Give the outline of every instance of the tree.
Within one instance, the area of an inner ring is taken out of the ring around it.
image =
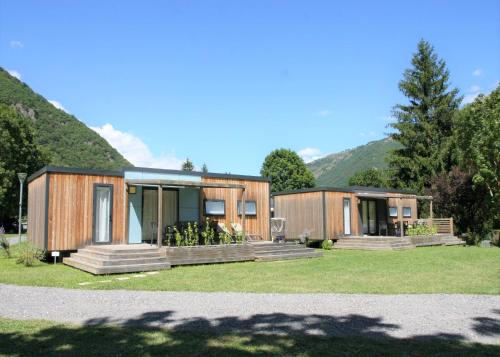
[[[5,105],[0,104],[0,208],[0,224],[19,215],[17,209],[19,198],[19,181],[16,173],[24,172],[30,175],[48,163],[49,159],[47,153],[34,143],[33,129],[29,126],[29,122],[24,118],[15,110]]]
[[[315,185],[315,180],[312,173],[305,164],[302,158],[300,158],[296,152],[288,149],[278,149],[271,152],[265,159],[261,169],[261,175],[267,177],[271,177],[271,191],[275,192],[314,187]]]
[[[189,158],[186,158],[186,160],[182,165],[182,171],[192,171],[194,170],[194,166],[192,162],[192,161],[189,160]]]
[[[394,172],[392,183],[394,187],[409,188],[423,193],[424,188],[429,186],[432,177],[444,171],[449,171],[455,162],[451,148],[451,141],[453,126],[453,118],[458,109],[461,99],[456,88],[449,90],[449,72],[443,59],[439,59],[433,48],[428,42],[421,40],[418,44],[418,49],[412,59],[412,67],[404,72],[404,78],[399,84],[399,89],[409,99],[409,103],[396,105],[393,110],[393,116],[398,120],[390,126],[396,131],[389,136],[402,144],[403,148],[394,150],[389,158],[389,166]]]
[[[434,210],[437,216],[446,217],[453,217],[457,233],[468,233],[467,237],[468,243],[475,244],[491,232],[491,218],[492,214],[490,205],[488,201],[488,194],[485,187],[474,187],[472,175],[456,166],[449,172],[443,172],[432,179],[430,188],[426,189],[426,194],[433,196]]]
[[[376,168],[372,168],[365,170],[356,172],[349,180],[349,186],[358,186],[379,187],[388,187],[388,183],[387,174],[385,170],[381,170]]]
[[[207,163],[203,163],[202,170],[203,173],[208,173],[208,168],[206,164]]]
[[[473,184],[472,188],[476,193],[476,199],[483,200],[488,207],[483,219],[489,228],[484,228],[491,231],[494,224],[499,224],[500,200],[499,194],[500,190],[499,178],[500,174],[500,85],[489,96],[480,96],[471,104],[463,108],[457,115],[455,119],[454,137],[461,168],[471,175]],[[480,196],[478,192],[484,192],[485,197]]]

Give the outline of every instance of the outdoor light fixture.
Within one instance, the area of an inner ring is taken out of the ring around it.
[[[129,194],[135,194],[136,192],[136,186],[129,186],[129,191],[128,189]]]
[[[18,227],[19,244],[20,242],[21,244],[21,239],[22,225],[21,221],[22,213],[22,207],[23,189],[23,185],[27,175],[26,173],[17,173],[18,176],[20,184],[20,189],[19,208]]]

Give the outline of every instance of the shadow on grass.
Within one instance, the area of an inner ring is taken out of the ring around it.
[[[303,355],[307,356],[330,355],[411,355],[420,356],[436,354],[445,355],[500,355],[500,346],[467,343],[462,335],[443,334],[418,336],[404,339],[394,338],[388,334],[399,329],[398,325],[383,323],[381,319],[357,315],[348,315],[340,317],[317,315],[258,314],[247,318],[230,317],[210,320],[199,318],[181,320],[173,319],[173,311],[158,311],[144,314],[137,318],[121,321],[105,318],[88,320],[83,326],[66,325],[32,321],[12,321],[13,327],[0,328],[0,354],[19,356],[32,355],[80,355],[84,356],[99,355],[138,355],[207,356],[215,355],[232,356]],[[476,331],[490,336],[498,332],[497,325],[478,317]],[[168,330],[159,327],[168,326]]]

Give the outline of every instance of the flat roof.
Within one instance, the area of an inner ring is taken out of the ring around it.
[[[127,171],[144,172],[154,173],[173,174],[196,176],[210,178],[232,179],[239,180],[259,181],[268,182],[272,181],[268,177],[245,175],[227,174],[207,172],[174,170],[172,169],[145,168],[146,167],[126,167],[116,170],[94,169],[50,166],[46,166],[29,176],[28,181],[29,182],[46,173],[63,173],[87,175],[94,175],[107,176],[124,177],[124,173]]]
[[[304,193],[321,192],[334,192],[357,193],[363,192],[376,193],[399,193],[404,194],[415,195],[417,194],[413,191],[401,189],[387,188],[370,187],[360,186],[351,186],[347,187],[319,187],[300,189],[296,190],[284,191],[273,193],[270,195],[274,196],[294,194]]]

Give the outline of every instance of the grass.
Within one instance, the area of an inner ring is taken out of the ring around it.
[[[499,356],[500,346],[467,343],[463,341],[429,337],[425,338],[398,339],[389,337],[373,339],[365,337],[337,337],[297,336],[290,334],[281,336],[252,334],[240,335],[231,333],[218,335],[208,332],[196,332],[173,330],[165,330],[157,328],[119,327],[103,325],[77,325],[61,324],[44,321],[24,321],[4,319],[0,318],[0,354],[15,356],[41,355],[60,356],[149,356],[153,355],[192,356],[292,356],[354,355],[415,356],[437,355],[444,356],[466,355]]]
[[[23,285],[94,289],[162,290],[167,291],[217,291],[285,293],[374,293],[378,294],[437,293],[500,294],[500,248],[460,247],[430,247],[398,252],[390,251],[351,251],[345,250],[323,251],[323,258],[272,262],[253,262],[177,267],[143,278],[132,278],[128,280],[118,281],[115,276],[104,277],[92,275],[61,264],[40,263],[33,267],[25,267],[15,263],[15,259],[0,258],[0,283]],[[78,284],[86,281],[91,284],[82,286]],[[101,283],[102,280],[112,280],[107,283]]]

